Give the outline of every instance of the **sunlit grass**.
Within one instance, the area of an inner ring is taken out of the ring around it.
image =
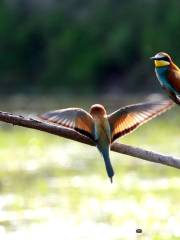
[[[180,219],[179,204],[180,200],[179,189],[180,183],[179,170],[173,168],[151,163],[116,153],[111,153],[112,161],[116,174],[112,185],[106,175],[103,161],[95,148],[37,131],[18,127],[3,125],[0,130],[0,189],[1,193],[0,200],[1,215],[0,220],[1,225],[0,234],[0,239],[49,239],[53,231],[54,239],[70,239],[74,240],[85,239],[97,239],[101,238],[106,240],[135,239],[135,228],[141,227],[149,239],[180,239],[180,232],[179,227]],[[180,110],[176,108],[163,116],[156,119],[140,128],[135,132],[119,140],[124,143],[180,157]]]

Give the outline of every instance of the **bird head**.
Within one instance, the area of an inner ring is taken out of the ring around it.
[[[150,58],[150,59],[154,60],[155,66],[156,67],[164,67],[170,65],[172,61],[171,57],[166,53],[164,52],[160,52],[158,53],[154,56]]]
[[[105,106],[103,106],[99,104],[94,104],[96,105],[92,105],[90,109],[90,114],[94,117],[104,117],[106,115],[106,111],[104,107]]]

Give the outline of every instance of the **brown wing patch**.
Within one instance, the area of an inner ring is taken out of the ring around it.
[[[87,132],[91,132],[92,131],[91,126],[91,125],[86,123],[87,119],[86,119],[82,117],[77,117],[75,121],[75,128],[81,129]]]
[[[179,70],[175,70],[169,71],[168,80],[175,90],[180,94],[180,68]]]
[[[45,113],[38,117],[40,118],[50,123],[51,123],[73,129],[82,134],[85,135],[94,140],[93,131],[94,127],[94,123],[92,118],[90,114],[84,110],[83,109],[75,108],[67,108],[69,109],[65,109],[53,111]]]
[[[171,101],[162,101],[164,102],[156,103],[150,103],[140,104],[129,106],[126,107],[119,110],[112,114],[108,117],[109,119],[110,124],[112,133],[112,142],[116,140],[118,138],[127,134],[131,132],[146,122],[159,115],[167,110],[173,106],[173,102]]]
[[[112,141],[131,132],[136,129],[136,128],[144,123],[152,117],[152,114],[147,115],[143,114],[141,115],[137,115],[140,113],[135,113],[133,114],[127,114],[129,115],[124,114],[123,118],[121,119],[117,122],[112,135],[113,135]]]

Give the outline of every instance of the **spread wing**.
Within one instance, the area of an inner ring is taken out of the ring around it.
[[[112,142],[116,140],[118,138],[131,132],[141,125],[148,121],[164,112],[169,109],[174,105],[172,101],[170,100],[166,100],[168,101],[164,101],[152,103],[145,103],[133,105],[128,106],[120,109],[113,113],[107,116],[110,124],[112,135]]]
[[[64,109],[53,111],[48,112],[43,114],[39,116],[38,117],[48,122],[63,126],[69,128],[73,129],[82,134],[94,140],[93,131],[94,128],[94,124],[93,119],[89,113],[82,109],[78,108],[66,108],[68,109]]]

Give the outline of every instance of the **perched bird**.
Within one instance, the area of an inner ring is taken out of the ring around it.
[[[173,62],[171,58],[168,54],[163,52],[160,52],[155,55],[156,56],[151,57],[152,61],[153,59],[155,64],[155,69],[156,75],[162,87],[167,93],[172,100],[177,104],[180,105],[180,70]]]
[[[127,106],[119,109],[111,114],[107,115],[105,108],[99,104],[92,105],[89,113],[82,109],[78,108],[70,108],[47,112],[39,116],[38,117],[48,122],[60,125],[69,128],[73,129],[78,132],[93,140],[104,159],[106,170],[111,182],[114,175],[114,172],[110,160],[109,152],[111,143],[115,141],[118,138],[131,132],[141,125],[153,118],[159,115],[169,109],[173,106],[173,102],[170,100],[158,102],[150,103],[143,103],[132,105]]]

